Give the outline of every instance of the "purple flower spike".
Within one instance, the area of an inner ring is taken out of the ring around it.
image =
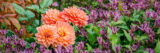
[[[114,34],[116,34],[117,33],[119,29],[116,27],[118,26],[114,27],[112,25],[111,29]]]
[[[160,19],[156,19],[155,22],[154,26],[157,28],[159,28],[160,26]]]
[[[45,47],[41,45],[40,44],[39,50],[40,52],[44,52],[45,51]]]
[[[121,16],[120,12],[118,11],[117,11],[113,14],[115,15],[114,18],[115,21],[118,21]]]
[[[103,46],[104,42],[102,37],[97,37],[98,42],[101,46],[102,44]]]
[[[57,48],[54,49],[54,52],[57,53],[64,53],[64,51],[62,47],[62,45],[58,45]]]
[[[80,42],[79,41],[78,46],[74,47],[79,51],[82,50],[84,47],[84,42]]]
[[[90,53],[86,50],[84,51],[80,51],[80,53]]]
[[[103,51],[97,48],[95,49],[93,49],[93,53],[102,53]]]
[[[23,47],[28,43],[23,40],[20,39],[18,40],[20,45]]]
[[[51,5],[55,7],[59,6],[58,5],[58,3],[57,2],[53,2]]]
[[[148,48],[147,48],[143,51],[148,51],[150,53],[155,53],[154,49]]]
[[[80,28],[81,34],[85,37],[87,37],[87,33],[85,32],[84,28]]]
[[[52,53],[52,50],[47,50],[47,49],[42,53]]]
[[[36,45],[36,44],[37,43],[33,42],[29,45],[34,49],[35,49]]]
[[[117,53],[120,53],[120,49],[121,49],[120,45],[116,45],[118,46],[115,46],[115,49]]]
[[[65,50],[66,53],[73,53],[73,46],[71,45],[69,45]]]
[[[148,18],[152,16],[152,12],[149,10],[145,12],[145,14],[147,17]]]
[[[20,34],[22,37],[23,33],[23,29],[20,29],[19,35]]]

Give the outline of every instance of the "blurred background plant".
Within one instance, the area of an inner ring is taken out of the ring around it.
[[[159,53],[160,47],[160,17],[159,18],[160,12],[160,1],[158,0],[0,0],[0,50],[2,53],[7,52],[14,52],[21,53],[19,52],[28,53],[37,53],[41,52],[52,53],[52,52],[59,53],[67,52],[68,53],[120,53]],[[36,43],[35,34],[36,32],[37,34],[36,28],[42,24],[41,19],[41,14],[43,14],[50,8],[55,8],[61,10],[70,6],[75,6],[73,5],[78,6],[79,9],[83,10],[88,14],[89,18],[88,22],[89,24],[84,27],[78,27],[73,25],[76,34],[76,38],[75,43],[72,47],[72,45],[67,48],[63,48],[60,44],[57,48],[46,48]]]

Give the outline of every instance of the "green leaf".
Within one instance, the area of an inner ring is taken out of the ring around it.
[[[35,15],[32,11],[28,10],[26,10],[25,15],[26,17],[30,19],[34,17]]]
[[[158,41],[154,50],[155,50],[155,53],[160,53],[160,41]]]
[[[112,35],[112,31],[108,26],[107,33],[108,35]]]
[[[33,22],[34,26],[38,27],[40,23],[39,24],[39,20],[34,20]]]
[[[77,32],[79,29],[77,26],[73,26],[75,32]]]
[[[33,28],[33,27],[29,25],[30,26],[27,26],[26,30],[27,28],[27,32],[32,32]]]
[[[8,30],[5,36],[6,37],[10,36],[11,38],[13,34],[14,36],[14,32],[10,30]]]
[[[37,5],[31,5],[29,6],[25,7],[29,9],[38,10],[39,8],[39,6]]]
[[[132,40],[132,39],[129,33],[126,32],[126,30],[123,30],[124,33],[127,39],[127,40],[131,42]]]
[[[15,3],[12,3],[13,6],[15,10],[18,14],[23,15],[25,14],[25,10],[20,6]]]
[[[88,30],[87,29],[89,39],[88,37],[88,39],[91,45],[92,44],[93,45],[96,41],[97,40],[96,36],[97,36],[95,32]]]
[[[25,21],[23,20],[27,21],[29,19],[25,17],[20,17],[19,16],[18,21]]]
[[[160,27],[157,31],[157,34],[160,34]]]
[[[87,42],[86,46],[87,44],[87,50],[92,53],[93,51],[93,49]]]
[[[43,8],[50,6],[52,4],[53,0],[44,0],[40,3],[40,7]]]

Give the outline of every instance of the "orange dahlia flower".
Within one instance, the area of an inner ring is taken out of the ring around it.
[[[50,9],[45,13],[47,14],[43,14],[42,17],[43,24],[50,24],[48,25],[54,24],[58,21],[66,21],[64,19],[60,17],[60,11],[56,9],[52,10],[54,9]]]
[[[56,24],[57,28],[57,32],[58,36],[55,41],[57,41],[51,45],[54,47],[58,46],[56,45],[61,45],[65,47],[69,46],[70,45],[74,44],[75,36],[74,28],[68,23],[66,22],[57,22]]]
[[[39,44],[44,45],[46,47],[50,46],[54,41],[55,43],[55,40],[54,39],[59,35],[55,32],[57,32],[57,29],[55,25],[43,25],[37,28],[38,33],[35,34],[36,38],[37,39]]]
[[[88,17],[84,11],[76,8],[74,5],[73,7],[65,8],[61,15],[62,18],[67,18],[69,22],[71,22],[75,25],[77,25],[81,27],[85,26],[87,23]]]

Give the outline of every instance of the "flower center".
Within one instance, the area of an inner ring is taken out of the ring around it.
[[[58,34],[62,37],[65,36],[65,33],[62,31],[61,30]]]
[[[47,38],[51,36],[49,33],[46,33],[45,37],[47,37]]]

